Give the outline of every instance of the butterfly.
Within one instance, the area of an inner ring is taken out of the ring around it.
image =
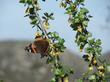
[[[25,50],[28,52],[36,54],[36,53],[40,53],[41,55],[41,57],[47,56],[48,54],[49,47],[49,43],[46,38],[38,37],[36,37],[34,42],[25,47]]]

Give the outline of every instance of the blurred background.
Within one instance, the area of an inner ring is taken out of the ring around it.
[[[27,54],[24,49],[26,45],[27,45],[33,40],[35,36],[36,28],[31,28],[31,26],[28,18],[24,18],[24,13],[25,9],[24,5],[19,3],[19,0],[0,0],[0,79],[2,79],[6,82],[48,82],[49,80],[52,76],[51,72],[49,72],[50,68],[50,66],[45,64],[45,58],[41,60],[39,55],[27,55]],[[67,22],[67,20],[68,16],[64,14],[65,10],[61,8],[59,8],[59,4],[60,0],[56,2],[56,0],[47,0],[47,2],[45,3],[40,1],[41,9],[42,7],[42,12],[40,12],[40,16],[44,12],[48,11],[49,12],[54,12],[55,20],[51,22],[50,31],[55,31],[59,32],[59,35],[65,39],[67,48],[66,50],[61,57],[61,61],[65,63],[65,65],[69,66],[73,68],[75,72],[74,75],[70,76],[70,79],[76,79],[80,77],[85,70],[86,72],[87,67],[87,63],[84,62],[81,58],[81,54],[78,49],[77,45],[74,42],[75,32],[72,31]],[[85,6],[89,9],[90,13],[93,17],[90,22],[89,25],[88,29],[92,34],[93,32],[93,37],[102,39],[102,43],[103,53],[102,51],[103,57],[108,61],[106,62],[110,63],[110,35],[109,37],[110,31],[110,0],[86,0]]]

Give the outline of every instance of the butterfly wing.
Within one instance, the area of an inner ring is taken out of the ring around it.
[[[43,57],[47,55],[49,47],[49,42],[45,39],[38,39],[36,40],[28,46],[25,47],[25,50],[32,53],[40,53],[41,55],[41,57]]]
[[[38,40],[34,42],[34,45],[36,46],[36,50],[37,48],[41,54],[41,56],[45,56],[49,48],[49,42],[47,40],[43,39],[42,40]]]

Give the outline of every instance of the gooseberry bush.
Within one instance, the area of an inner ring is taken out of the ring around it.
[[[85,0],[60,0],[60,7],[65,9],[65,14],[69,15],[68,16],[68,24],[70,25],[70,29],[71,29],[76,32],[75,38],[75,42],[78,46],[81,53],[82,51],[83,56],[81,57],[85,60],[84,61],[88,63],[88,70],[83,75],[82,73],[82,77],[74,81],[73,79],[73,82],[108,82],[106,78],[110,78],[110,77],[106,75],[108,74],[106,73],[110,71],[110,65],[105,62],[107,61],[102,58],[102,52],[101,41],[102,40],[93,38],[91,33],[87,30],[88,24],[88,23],[92,17],[89,13],[89,11],[86,7],[85,9],[85,3],[84,5]],[[42,58],[46,57],[47,59],[46,63],[51,65],[51,70],[54,75],[54,77],[49,81],[52,82],[69,82],[69,80],[68,78],[70,74],[74,74],[73,69],[68,67],[64,68],[66,67],[61,63],[60,59],[60,55],[65,51],[66,47],[64,44],[65,42],[65,40],[59,36],[59,35],[56,31],[54,32],[50,32],[48,31],[51,19],[52,20],[54,20],[54,13],[52,13],[44,12],[44,15],[42,17],[39,15],[39,11],[42,11],[39,2],[40,0],[20,0],[19,2],[23,4],[26,6],[25,15],[26,18],[27,16],[30,20],[30,24],[32,25],[32,28],[36,28],[37,30],[34,42],[25,48],[25,50],[34,54],[39,53],[41,54],[41,58]],[[46,2],[46,0],[42,0],[44,2]],[[86,54],[83,54],[84,53]]]

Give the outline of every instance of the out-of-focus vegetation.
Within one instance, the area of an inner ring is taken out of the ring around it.
[[[80,52],[84,52],[86,54],[83,54],[82,59],[83,57],[84,61],[88,63],[88,68],[87,70],[83,75],[77,82],[83,82],[87,81],[92,82],[99,82],[97,81],[104,82],[108,82],[109,75],[108,77],[107,74],[109,72],[110,68],[110,66],[102,56],[102,49],[101,45],[102,43],[100,39],[95,39],[92,35],[92,33],[88,31],[87,27],[89,22],[92,17],[89,13],[89,11],[85,6],[85,0],[73,0],[75,1],[69,0],[61,0],[60,4],[60,8],[61,7],[65,9],[65,14],[67,14],[69,16],[68,21],[70,23],[69,25],[72,29],[72,30],[76,32],[75,38],[75,42],[79,48]],[[43,57],[46,56],[47,58],[47,59],[46,63],[50,65],[51,65],[51,71],[52,71],[54,76],[51,80],[51,82],[69,82],[68,77],[71,75],[69,74],[73,74],[73,70],[68,68],[63,65],[65,63],[61,63],[60,60],[60,55],[66,48],[65,44],[65,40],[59,36],[57,32],[48,32],[48,27],[50,24],[49,20],[54,20],[53,15],[55,14],[53,13],[44,12],[44,16],[40,17],[39,12],[41,10],[40,6],[39,1],[33,0],[20,0],[20,3],[24,4],[25,7],[26,5],[25,13],[25,17],[27,17],[29,18],[31,22],[30,23],[34,29],[35,26],[37,29],[34,42],[33,42],[28,46],[24,49],[27,51],[31,53],[40,53],[42,58]],[[41,0],[45,2],[47,1],[45,0]],[[44,44],[46,45],[41,45]]]

